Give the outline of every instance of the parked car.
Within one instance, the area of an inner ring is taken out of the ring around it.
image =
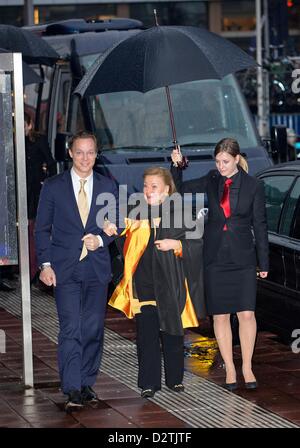
[[[277,333],[287,340],[291,340],[292,331],[300,328],[300,160],[271,167],[256,174],[265,184],[268,231],[270,250],[270,271],[267,279],[258,279],[257,315],[259,326]]]

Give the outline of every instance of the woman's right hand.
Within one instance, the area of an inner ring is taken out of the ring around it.
[[[109,220],[105,220],[104,222],[103,229],[104,232],[107,236],[118,235],[117,228],[117,227],[113,222],[112,224]]]
[[[174,165],[177,166],[177,163],[182,161],[183,156],[182,155],[181,151],[180,151],[179,147],[176,147],[172,152],[171,154],[171,158]]]

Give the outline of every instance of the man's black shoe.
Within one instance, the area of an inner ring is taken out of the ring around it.
[[[152,388],[146,388],[148,389],[143,389],[141,393],[141,397],[144,398],[150,398],[154,397],[155,394],[155,390]]]
[[[67,411],[71,411],[81,409],[83,406],[82,397],[80,391],[76,390],[73,390],[68,393],[68,399],[66,403],[65,404],[65,410]]]
[[[82,402],[85,403],[94,403],[99,401],[99,400],[96,393],[95,392],[90,386],[84,386],[81,388],[81,392]]]
[[[11,292],[15,290],[16,289],[12,287],[3,282],[0,282],[0,291]]]
[[[181,384],[176,384],[172,386],[168,386],[170,387],[168,388],[175,392],[184,392],[185,389],[183,384],[179,383]]]

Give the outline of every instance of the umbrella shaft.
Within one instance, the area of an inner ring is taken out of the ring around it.
[[[167,86],[165,87],[167,99],[169,112],[171,126],[173,139],[174,146],[176,146],[178,145],[176,133],[174,118],[172,105],[170,93],[169,86]]]

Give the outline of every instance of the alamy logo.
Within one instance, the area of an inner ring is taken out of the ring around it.
[[[292,333],[292,338],[296,338],[291,345],[292,352],[296,354],[300,353],[300,329],[294,329]]]
[[[296,94],[300,93],[300,69],[294,69],[292,73],[292,77],[295,78],[291,85],[292,91],[295,95]]]
[[[0,329],[0,353],[6,353],[6,338],[5,331]]]

